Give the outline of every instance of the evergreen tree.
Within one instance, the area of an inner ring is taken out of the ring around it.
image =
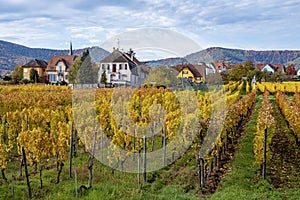
[[[82,63],[78,71],[78,79],[79,83],[84,84],[92,84],[97,83],[97,72],[98,66],[92,62],[91,57],[87,54],[86,58],[84,54],[83,58],[84,56],[85,58]]]
[[[84,51],[82,57],[81,57],[75,61],[69,72],[69,82],[72,83],[91,84],[97,83],[97,72],[99,68],[96,64],[93,63],[91,58],[89,55],[89,50],[85,50],[87,51]]]
[[[106,84],[107,82],[106,72],[105,69],[101,75],[101,82],[100,80],[101,84]]]

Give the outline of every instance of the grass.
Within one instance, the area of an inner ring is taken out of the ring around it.
[[[188,151],[178,160],[173,164],[158,171],[148,173],[147,177],[148,183],[142,184],[141,190],[138,187],[137,174],[130,174],[117,171],[112,176],[112,169],[95,160],[93,182],[93,188],[86,191],[81,195],[77,199],[130,199],[134,200],[151,199],[159,200],[170,199],[199,199],[197,196],[199,191],[197,183],[197,172],[195,159],[192,151]],[[217,190],[213,195],[206,197],[206,199],[283,199],[299,199],[300,194],[299,189],[295,188],[283,189],[277,189],[272,186],[269,178],[263,181],[259,173],[259,167],[255,162],[253,151],[253,144],[254,134],[256,130],[256,123],[259,111],[261,107],[261,95],[258,95],[256,104],[249,122],[244,127],[244,132],[240,139],[232,162],[228,164],[230,169],[229,173],[224,176],[221,181]],[[61,182],[58,184],[55,183],[57,173],[55,166],[49,170],[43,170],[43,180],[44,186],[41,190],[39,187],[39,174],[31,175],[30,180],[33,193],[33,199],[44,199],[48,200],[57,199],[75,199],[75,185],[74,176],[70,180],[68,172],[69,166],[66,162],[61,177]],[[87,185],[88,179],[88,154],[83,153],[82,150],[74,160],[73,169],[76,169],[78,180],[78,188],[82,185]],[[11,163],[6,173],[9,183],[6,183],[0,180],[0,199],[12,199],[12,185],[11,180],[12,174],[17,177],[18,169],[18,163]],[[15,199],[28,199],[26,183],[25,179],[14,181],[14,185]]]
[[[255,106],[254,111],[249,122],[245,125],[244,129],[244,133],[241,138],[238,144],[238,149],[235,155],[233,162],[230,163],[231,172],[224,177],[221,182],[218,189],[209,199],[250,199],[299,199],[300,192],[296,189],[284,190],[275,189],[270,182],[269,176],[266,180],[262,180],[262,178],[259,174],[259,165],[255,163],[255,160],[253,150],[253,143],[254,135],[256,131],[256,123],[259,111],[261,107],[261,94],[257,98],[257,102]]]
[[[193,195],[187,194],[183,188],[178,185],[167,185],[169,177],[167,175],[170,169],[167,167],[161,170],[163,178],[152,183],[148,183],[142,184],[142,189],[138,190],[138,183],[137,174],[133,174],[116,171],[113,176],[111,168],[106,166],[95,160],[95,164],[93,170],[93,187],[80,195],[78,199],[131,199],[135,200],[142,199],[196,199]],[[59,184],[55,184],[57,173],[55,166],[54,166],[49,170],[43,170],[43,183],[44,187],[40,190],[39,185],[39,173],[30,176],[30,182],[32,190],[33,199],[44,199],[48,200],[57,199],[76,199],[74,174],[72,180],[69,176],[69,164],[66,162],[61,175],[61,181]],[[87,186],[88,180],[88,154],[80,152],[77,157],[73,159],[74,163],[73,168],[76,170],[78,179],[78,188],[82,185]],[[17,175],[18,170],[17,163],[13,163],[9,167],[14,170],[9,170],[5,173],[10,183],[6,183],[0,180],[0,199],[12,199],[12,190],[11,175],[19,176]],[[28,193],[25,179],[14,181],[14,185],[15,199],[28,199]],[[153,172],[148,174],[148,180],[149,179],[158,172]],[[30,166],[28,171],[32,172],[33,170]],[[184,178],[180,180],[184,183]]]

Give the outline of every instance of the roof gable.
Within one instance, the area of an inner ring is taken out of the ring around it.
[[[265,71],[265,70],[269,72],[274,72],[275,70],[268,64],[264,66],[261,70],[261,71]]]
[[[202,76],[201,74],[195,66],[191,64],[183,64],[175,66],[175,70],[176,68],[180,73],[184,68],[188,68],[190,72],[195,76],[193,77],[202,77]]]
[[[126,62],[127,64],[128,60],[123,54],[123,53],[118,50],[114,50],[112,53],[107,56],[102,60],[101,59],[100,63],[117,62]]]
[[[37,59],[34,59],[30,61],[26,64],[22,66],[24,67],[41,67],[46,68],[48,64],[46,61]]]
[[[266,71],[273,71],[273,72],[277,71],[284,72],[285,70],[285,68],[283,64],[266,63],[258,63],[257,65],[256,63],[256,68],[262,71],[266,69],[268,70]]]
[[[67,71],[73,64],[78,57],[77,55],[61,55],[59,56],[55,56],[51,57],[47,66],[47,70],[53,70],[60,61],[64,62],[66,66]]]
[[[137,75],[138,73],[138,71],[137,66],[141,66],[141,70],[145,72],[149,72],[149,69],[140,62],[134,55],[134,53],[131,57],[131,54],[127,53],[123,53],[117,49],[114,50],[114,51],[102,60],[101,59],[100,63],[127,63],[129,64],[129,68],[133,74]]]

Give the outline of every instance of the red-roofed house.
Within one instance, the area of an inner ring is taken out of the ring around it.
[[[46,70],[47,77],[49,82],[54,84],[59,83],[65,82],[68,83],[68,73],[71,67],[75,61],[78,57],[77,55],[58,55],[60,56],[55,56],[51,57],[48,63]]]
[[[285,68],[283,64],[272,64],[258,63],[257,65],[256,63],[256,68],[261,71],[266,71],[273,74],[276,72],[280,72],[283,73],[285,72]]]
[[[226,64],[222,62],[214,62],[213,64],[216,71],[217,72],[221,73],[222,72],[226,72],[229,67],[229,64]]]

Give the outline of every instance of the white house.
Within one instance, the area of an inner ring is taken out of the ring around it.
[[[262,71],[266,71],[273,74],[275,73],[275,70],[268,64],[267,64],[260,70]]]
[[[127,53],[119,51],[119,49],[114,49],[112,53],[100,61],[100,66],[98,74],[98,82],[101,83],[101,76],[105,71],[106,77],[106,82],[114,85],[115,86],[121,85],[132,86],[139,86],[143,84],[149,73],[149,69],[139,61],[135,58],[135,53],[131,50]]]
[[[207,63],[206,66],[206,75],[211,74],[212,74],[216,73],[216,70],[213,64],[214,63]]]
[[[261,71],[266,71],[271,74],[275,74],[273,73],[278,72],[284,73],[285,72],[285,68],[283,64],[257,64],[256,67],[258,69]]]
[[[297,71],[297,75],[299,78],[300,74],[300,67]]]

